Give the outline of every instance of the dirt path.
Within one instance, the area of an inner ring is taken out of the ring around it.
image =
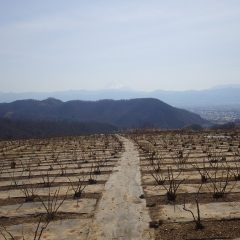
[[[146,200],[138,198],[143,192],[141,184],[140,170],[138,152],[133,143],[128,139],[118,136],[124,142],[125,151],[122,156],[105,186],[105,190],[98,206],[94,221],[88,238],[89,240],[100,239],[109,240],[114,239],[135,240],[147,240],[154,239],[152,230],[149,227],[150,218],[146,206]]]

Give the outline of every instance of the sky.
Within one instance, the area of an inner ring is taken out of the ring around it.
[[[206,89],[217,85],[232,84],[240,84],[240,0],[173,0],[169,1],[163,0],[53,0],[0,0],[0,92],[55,91],[59,91],[85,89],[89,90],[121,88],[150,91],[158,89],[169,90],[175,90]]]

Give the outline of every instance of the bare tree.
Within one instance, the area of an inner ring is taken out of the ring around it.
[[[33,240],[40,240],[42,236],[43,233],[49,224],[51,222],[47,220],[48,221],[44,222],[42,220],[42,214],[41,217],[40,217],[35,231]]]
[[[168,167],[167,178],[168,181],[166,185],[166,181],[162,186],[166,189],[167,192],[166,195],[167,195],[167,199],[170,201],[176,201],[177,191],[179,187],[185,180],[186,179],[178,180],[177,179],[181,174],[182,172],[180,171],[177,176],[174,176],[174,175],[173,171],[171,167]]]
[[[50,172],[48,170],[45,176],[45,174],[42,174],[41,179],[42,177],[42,182],[45,188],[46,187],[51,187],[54,183],[56,179],[58,176],[58,175],[53,176],[55,177],[50,177],[52,176],[48,173]]]
[[[227,167],[223,169],[220,168],[219,164],[216,164],[214,168],[213,169],[213,173],[211,176],[209,172],[207,172],[208,178],[210,181],[212,186],[212,190],[210,190],[213,194],[213,198],[217,199],[220,198],[224,197],[225,194],[231,192],[234,187],[235,187],[236,181],[231,188],[227,191],[227,186],[229,185],[230,181],[230,175],[231,177],[230,171],[230,167]],[[221,166],[223,166],[222,164]]]
[[[94,175],[94,166],[92,163],[89,173],[89,179],[88,180],[89,184],[96,184],[97,182],[96,175],[94,178],[95,173]]]
[[[199,205],[198,198],[195,198],[195,200],[197,211],[197,215],[194,214],[192,210],[188,209],[185,204],[185,198],[184,201],[184,205],[183,209],[186,211],[190,212],[194,220],[195,224],[195,228],[196,230],[203,229],[204,227],[201,221],[200,210]]]
[[[66,199],[67,198],[69,187],[67,190],[63,198],[63,199],[60,200],[60,196],[59,194],[60,190],[60,186],[59,188],[55,190],[53,194],[51,194],[51,189],[49,186],[48,190],[48,194],[46,202],[41,196],[38,195],[39,200],[46,211],[47,217],[46,215],[46,220],[48,221],[52,221],[56,216],[59,209],[62,205]]]
[[[204,227],[204,225],[202,224],[200,211],[199,202],[198,198],[200,190],[202,186],[202,184],[201,184],[197,193],[195,197],[196,210],[196,214],[191,210],[187,208],[185,202],[185,197],[184,200],[183,210],[184,210],[191,213],[192,216],[195,223],[195,229],[198,230],[203,229]]]
[[[201,183],[206,183],[208,179],[208,171],[206,165],[205,158],[203,158],[202,164],[201,168],[198,164],[192,164],[193,167],[197,170],[200,175],[201,179]]]
[[[34,235],[33,240],[40,240],[42,237],[43,232],[45,231],[50,222],[50,221],[43,222],[42,219],[42,214],[41,217],[39,219],[38,223],[34,232]],[[15,238],[13,235],[5,226],[1,225],[0,226],[0,236],[1,236],[6,240],[17,240],[20,238]],[[23,240],[25,240],[25,237],[23,232],[22,235]]]
[[[34,183],[31,183],[30,181],[27,183],[22,182],[22,184],[20,185],[17,184],[17,182],[15,182],[17,188],[21,190],[20,191],[24,194],[25,198],[25,202],[30,202],[34,201],[35,197],[36,199],[36,194],[35,194],[37,189]]]
[[[178,150],[173,152],[172,154],[172,158],[175,162],[178,168],[180,169],[184,169],[185,167],[190,154],[190,151],[186,151],[185,152],[184,147],[183,147]]]
[[[163,185],[166,179],[166,177],[165,177],[161,168],[161,162],[162,158],[158,159],[154,159],[155,153],[154,151],[151,155],[151,157],[149,159],[150,163],[150,167],[147,167],[151,175],[155,181],[157,185]]]
[[[84,181],[85,179],[85,175],[82,175],[82,177],[77,177],[78,180],[76,184],[69,178],[68,179],[71,185],[71,187],[74,193],[74,198],[81,198],[82,194],[84,190],[87,186],[86,182]]]

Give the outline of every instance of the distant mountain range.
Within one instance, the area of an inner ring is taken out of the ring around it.
[[[123,129],[149,127],[157,128],[170,129],[181,128],[193,124],[205,125],[209,123],[196,114],[185,110],[173,107],[157,99],[145,98],[126,100],[111,100],[89,101],[83,101],[77,100],[64,102],[53,98],[49,98],[43,101],[33,100],[22,100],[9,103],[0,103],[0,118],[5,119],[27,121],[55,121],[88,122],[92,122],[111,125],[119,129]]]
[[[59,99],[63,101],[78,100],[94,101],[102,99],[109,99],[118,100],[122,99],[143,98],[156,98],[168,103],[169,104],[178,107],[191,107],[210,106],[231,105],[240,104],[240,85],[227,85],[223,86],[219,86],[209,89],[197,91],[194,90],[190,91],[168,91],[158,90],[150,92],[127,90],[129,89],[118,89],[98,90],[94,91],[82,90],[77,90],[57,92],[49,92],[9,93],[0,93],[0,102],[11,102],[16,100],[29,99],[42,100],[51,97]]]

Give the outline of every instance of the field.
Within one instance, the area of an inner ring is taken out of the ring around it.
[[[239,219],[240,215],[240,153],[239,136],[238,132],[204,132],[198,133],[174,132],[150,133],[146,134],[134,134],[131,136],[137,143],[140,153],[141,163],[142,183],[150,215],[152,220],[151,227],[155,228],[155,233],[156,239],[232,239],[240,237]]]
[[[116,137],[111,135],[105,136],[98,135],[98,136],[70,138],[61,138],[41,140],[27,140],[7,142],[1,142],[0,171],[0,220],[2,237],[5,236],[9,239],[11,239],[10,233],[16,239],[22,239],[23,235],[27,239],[37,239],[41,235],[41,231],[47,229],[42,236],[43,239],[85,239],[88,234],[90,225],[93,218],[96,207],[107,180],[122,151],[122,145]]]
[[[146,131],[129,133],[121,135],[96,135],[80,137],[53,138],[34,140],[0,141],[0,239],[132,239],[237,239],[240,235],[240,146],[239,131],[204,131],[200,132],[174,131]]]

